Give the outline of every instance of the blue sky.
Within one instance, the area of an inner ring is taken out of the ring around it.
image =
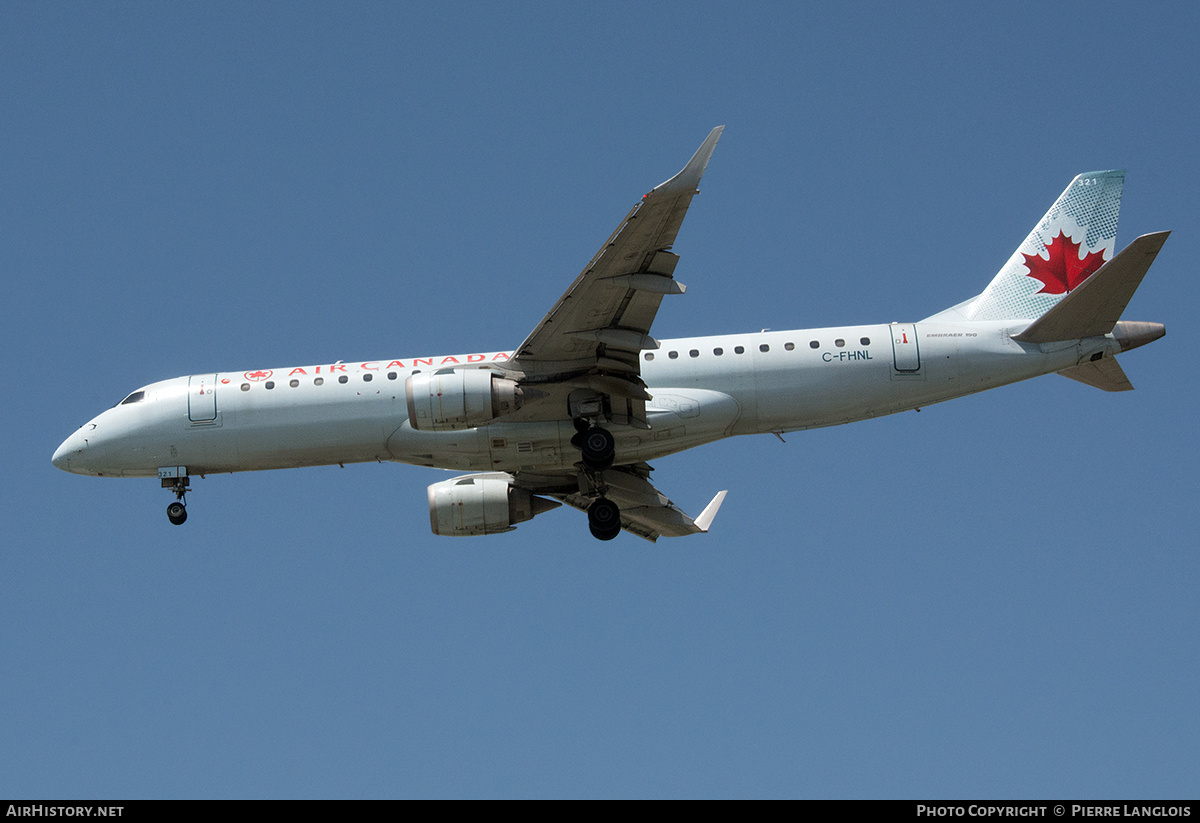
[[[925,4],[655,3],[561,4],[9,3],[0,6],[0,257],[4,268],[5,454],[0,501],[0,797],[772,796],[823,797],[1194,797],[1200,765],[1196,379],[1190,343],[1199,289],[1186,249],[1196,238],[1198,102],[1195,4]],[[538,321],[643,192],[676,172],[715,124],[727,127],[675,247],[688,295],[663,302],[657,337],[919,319],[979,292],[1074,174],[1095,169],[1128,169],[1118,248],[1146,231],[1175,230],[1125,316],[1167,324],[1167,338],[1121,359],[1137,391],[1114,396],[1054,376],[894,417],[787,437],[740,438],[656,462],[656,483],[694,513],[718,490],[731,490],[710,535],[680,540],[594,542],[578,512],[557,509],[496,538],[453,540],[430,535],[424,488],[446,474],[393,464],[198,478],[184,528],[166,522],[168,494],[151,481],[88,479],[55,471],[48,458],[73,429],[142,384],[188,373],[513,348]]]

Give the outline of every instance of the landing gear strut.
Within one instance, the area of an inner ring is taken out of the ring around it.
[[[163,478],[161,482],[162,487],[171,489],[177,499],[167,507],[167,515],[170,522],[175,525],[182,525],[187,518],[185,495],[190,483],[190,477],[184,476],[183,477]]]

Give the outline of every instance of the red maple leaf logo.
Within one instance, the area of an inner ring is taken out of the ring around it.
[[[1044,287],[1036,293],[1057,294],[1064,294],[1076,288],[1105,262],[1102,251],[1089,253],[1081,260],[1079,256],[1080,244],[1075,242],[1061,232],[1045,246],[1049,255],[1049,260],[1044,259],[1039,255],[1022,254],[1030,276],[1042,282]]]

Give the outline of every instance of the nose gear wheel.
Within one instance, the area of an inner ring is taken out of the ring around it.
[[[177,501],[170,504],[167,509],[167,515],[170,522],[175,525],[181,525],[187,520],[187,513],[185,505],[181,502]]]
[[[176,496],[176,501],[170,504],[167,509],[167,515],[170,522],[174,525],[182,525],[187,519],[186,503],[185,496],[190,484],[190,479],[187,475],[181,477],[163,478],[162,486],[171,490]]]

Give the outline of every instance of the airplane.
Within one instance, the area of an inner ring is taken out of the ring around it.
[[[649,333],[663,298],[686,292],[674,275],[679,258],[672,246],[724,127],[714,128],[681,172],[646,193],[527,338],[512,350],[190,375],[140,387],[67,438],[52,456],[53,466],[77,474],[110,477],[155,477],[176,496],[167,509],[170,523],[183,524],[191,475],[384,461],[470,472],[427,487],[431,531],[442,536],[473,536],[505,532],[563,503],[586,512],[592,535],[610,541],[623,530],[650,540],[708,532],[727,491],[719,491],[698,517],[689,517],[651,483],[649,461],[734,435],[784,433],[852,422],[910,410],[1053,372],[1110,392],[1133,389],[1115,356],[1164,336],[1160,324],[1119,319],[1170,232],[1142,235],[1116,254],[1115,241],[1124,171],[1078,174],[980,294],[919,321],[655,340]]]

